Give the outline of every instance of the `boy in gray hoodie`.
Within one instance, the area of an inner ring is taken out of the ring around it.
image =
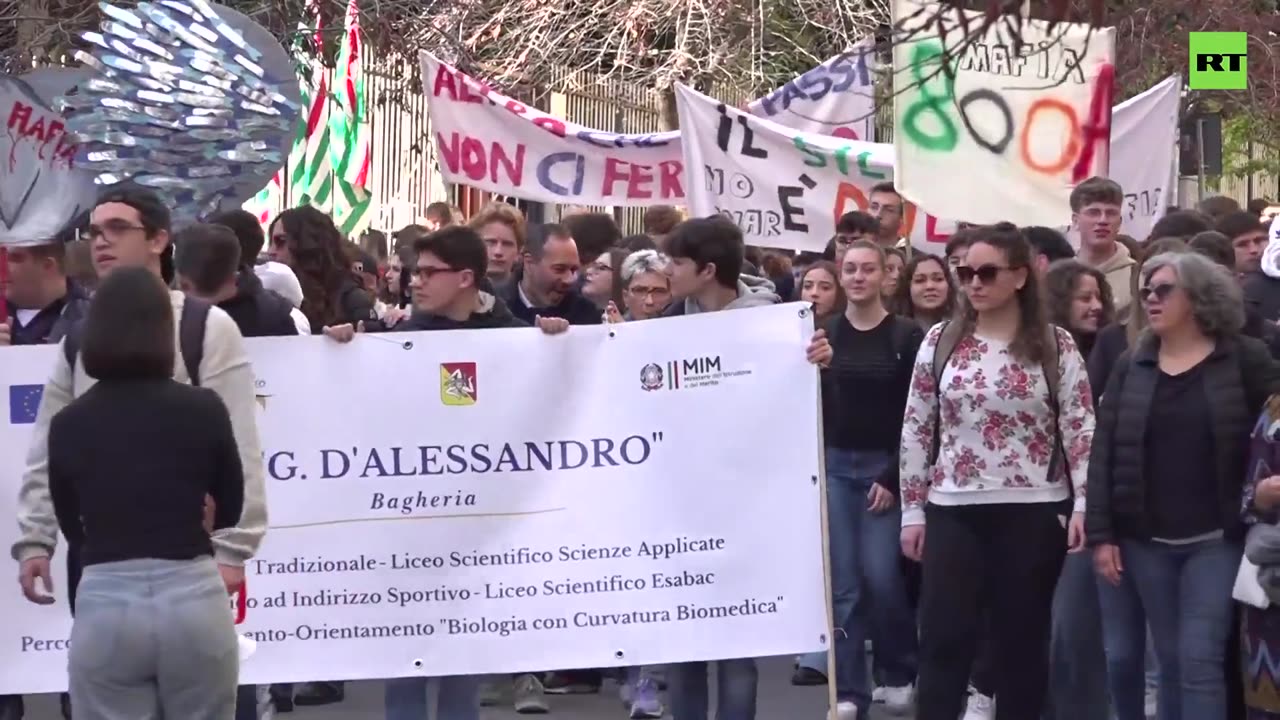
[[[780,302],[772,283],[765,279],[740,274],[745,254],[745,243],[740,229],[730,219],[717,215],[687,220],[677,226],[667,240],[667,251],[671,259],[666,268],[673,300],[665,317],[771,305]],[[758,672],[754,658],[717,660],[719,680],[718,717],[755,718]],[[674,720],[691,720],[707,717],[707,662],[673,664],[669,670],[671,712]],[[830,363],[832,351],[824,332],[818,330],[806,351],[807,358],[815,364],[825,366]]]
[[[728,218],[717,216],[692,219],[680,224],[668,238],[668,253],[671,259],[665,271],[670,279],[673,302],[665,313],[667,317],[723,310],[765,306],[780,302],[772,282],[762,278],[740,274],[745,252],[745,243],[740,229]]]

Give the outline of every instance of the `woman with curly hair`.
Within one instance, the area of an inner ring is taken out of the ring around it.
[[[329,216],[309,205],[283,211],[272,222],[269,229],[270,244],[268,252],[270,259],[290,266],[297,275],[303,291],[302,311],[312,326],[312,334],[319,334],[327,327],[377,320],[372,297],[364,291],[353,273],[344,253],[344,239]]]
[[[1046,306],[1050,322],[1069,331],[1083,355],[1088,356],[1100,329],[1115,321],[1115,307],[1110,288],[1104,276],[1100,271],[1077,260],[1060,260],[1051,264],[1045,278]]]
[[[946,260],[936,255],[920,252],[916,252],[903,269],[896,291],[889,304],[892,310],[903,317],[915,320],[926,330],[953,315],[957,301],[957,291],[953,277]]]

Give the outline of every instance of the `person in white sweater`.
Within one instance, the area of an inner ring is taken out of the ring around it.
[[[244,563],[255,554],[268,528],[261,449],[256,421],[255,378],[237,326],[224,311],[210,306],[205,322],[202,357],[198,367],[199,385],[214,391],[228,408],[244,476],[243,510],[238,525],[216,532],[213,537],[215,560],[228,593],[236,592],[244,581]],[[11,552],[20,565],[20,583],[27,600],[44,605],[54,602],[50,560],[57,542],[58,527],[49,490],[47,438],[51,418],[94,385],[77,354],[73,368],[68,362],[68,353],[60,351],[42,396],[20,492],[18,516],[20,535]],[[91,214],[85,235],[91,246],[92,260],[100,278],[118,267],[143,266],[169,282],[173,271],[169,210],[157,195],[146,189],[128,187],[106,191]],[[180,344],[173,378],[179,382],[192,383]],[[80,565],[69,557],[69,582],[65,590],[73,598]],[[180,292],[171,292],[175,319],[182,318],[186,300]]]
[[[1039,718],[1046,697],[1051,610],[1054,588],[1067,551],[1082,551],[1085,480],[1095,418],[1084,363],[1069,332],[1044,321],[1030,246],[1017,227],[1005,224],[974,230],[974,241],[956,272],[968,303],[959,319],[933,327],[917,354],[901,440],[902,549],[905,555],[923,563],[917,720],[954,720],[961,712],[983,616],[995,616],[988,639],[994,660],[993,687],[1003,717]]]

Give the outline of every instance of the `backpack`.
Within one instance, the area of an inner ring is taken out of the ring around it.
[[[1054,478],[1059,461],[1065,462],[1065,450],[1063,446],[1059,418],[1058,386],[1061,379],[1059,350],[1056,325],[1049,324],[1046,331],[1046,354],[1042,361],[1042,370],[1046,378],[1055,435],[1054,448],[1050,458],[1047,478]],[[939,336],[933,360],[932,371],[935,387],[935,405],[938,409],[935,419],[932,445],[929,456],[930,467],[936,463],[940,451],[941,435],[941,410],[942,376],[951,357],[963,336],[964,324],[959,322],[944,321]],[[1067,470],[1068,484],[1071,485],[1070,466]]]
[[[179,323],[179,347],[183,363],[193,386],[200,387],[200,374],[199,369],[203,359],[204,350],[203,345],[207,321],[212,305],[206,302],[186,296],[183,306]],[[83,322],[78,322],[65,337],[63,345],[64,354],[73,376],[84,326]]]

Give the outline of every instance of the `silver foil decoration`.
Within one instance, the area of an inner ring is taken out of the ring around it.
[[[158,0],[127,9],[102,3],[105,21],[99,30],[82,36],[93,46],[92,54],[81,51],[76,56],[93,78],[58,100],[55,107],[65,113],[68,133],[79,142],[75,165],[91,173],[99,186],[131,181],[155,189],[170,199],[176,222],[197,221],[220,209],[237,207],[259,192],[286,162],[302,108],[294,61],[271,34],[239,12],[201,0]]]
[[[52,101],[86,78],[85,71],[62,68],[41,68],[21,77],[0,74],[0,225],[0,246],[16,246],[46,243],[77,215],[92,205],[97,192],[92,175],[75,167],[76,143],[67,133],[63,118],[51,108]]]

